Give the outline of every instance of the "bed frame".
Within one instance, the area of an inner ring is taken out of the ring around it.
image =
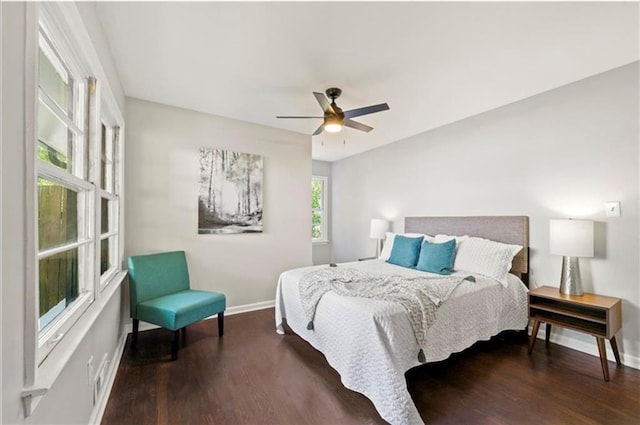
[[[513,259],[511,273],[518,275],[528,288],[529,284],[528,280],[529,266],[529,216],[462,216],[460,217],[405,217],[404,231],[408,233],[419,233],[431,235],[442,234],[459,236],[464,235],[479,237],[508,244],[515,244],[524,247]]]

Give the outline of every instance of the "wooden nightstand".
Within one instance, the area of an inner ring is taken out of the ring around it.
[[[617,365],[621,363],[615,335],[622,327],[621,300],[617,298],[586,293],[582,296],[565,295],[560,293],[556,287],[543,286],[529,291],[529,316],[533,321],[533,329],[529,340],[528,353],[531,354],[535,343],[540,323],[547,323],[545,341],[548,347],[551,327],[552,324],[591,334],[596,338],[605,382],[610,380],[604,338],[609,339]]]

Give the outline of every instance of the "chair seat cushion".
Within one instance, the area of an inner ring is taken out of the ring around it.
[[[176,330],[203,319],[207,317],[224,311],[226,307],[226,299],[224,294],[215,292],[194,290],[184,290],[173,294],[166,295],[143,302],[138,304],[136,313],[134,318],[147,322],[172,330]]]

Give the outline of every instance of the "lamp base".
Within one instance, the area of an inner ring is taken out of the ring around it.
[[[559,291],[561,294],[579,296],[581,296],[585,293],[583,292],[579,266],[579,257],[574,257],[564,256],[563,258],[561,280]]]

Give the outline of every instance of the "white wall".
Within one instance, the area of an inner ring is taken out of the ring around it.
[[[97,14],[95,2],[86,1],[84,2],[76,2],[76,6],[84,22],[89,34],[92,43],[99,55],[103,70],[107,78],[110,82],[110,86],[118,107],[121,111],[125,111],[125,99],[124,90],[120,83],[118,73],[106,38],[101,24]]]
[[[25,268],[24,250],[25,246],[23,238],[25,192],[24,171],[24,57],[26,4],[22,3],[2,3],[2,108],[2,162],[0,170],[2,174],[2,283],[1,287],[2,319],[2,423],[13,423],[20,413],[20,400],[19,395],[23,381],[23,336],[24,318],[23,299]]]
[[[12,3],[2,2],[2,154],[1,158],[2,234],[2,338],[2,410],[1,423],[60,424],[88,423],[95,411],[88,381],[87,360],[92,356],[99,361],[106,352],[112,360],[124,335],[121,320],[121,292],[118,288],[110,299],[99,307],[96,301],[84,314],[97,316],[84,337],[69,333],[64,338],[79,337],[81,341],[36,409],[33,415],[25,419],[20,395],[25,383],[25,351],[24,347],[25,285],[25,268],[34,260],[25,256],[25,195],[26,191],[25,174],[25,145],[34,141],[26,139],[25,128],[34,124],[25,120],[25,106],[32,105],[33,99],[25,97],[25,76],[28,72],[25,66],[34,66],[36,52],[25,43],[26,34],[37,35],[37,20],[28,21],[27,16],[35,16],[37,4],[21,2]],[[104,65],[111,58],[99,49],[97,54]],[[100,38],[102,30],[86,28],[93,37]],[[119,87],[118,79],[108,79],[111,87]],[[55,361],[55,353],[44,362]],[[73,8],[73,3],[62,6]]]
[[[385,217],[393,221],[393,230],[402,231],[404,216],[475,215],[528,215],[530,219],[531,259],[531,286],[559,285],[561,257],[548,255],[548,219],[565,217],[588,218],[596,221],[596,258],[580,260],[585,290],[623,298],[623,329],[617,338],[626,363],[640,368],[640,347],[639,200],[638,62],[500,108],[334,163],[332,172],[333,182],[333,253],[335,261],[351,261],[369,254],[371,250],[368,228],[370,218]],[[597,354],[594,338],[554,327],[555,340]],[[607,201],[621,201],[622,217],[605,219],[603,204]]]
[[[313,243],[312,249],[313,261],[313,265],[322,264],[327,264],[333,261],[332,260],[331,219],[331,188],[332,184],[331,169],[331,162],[314,160],[312,163],[312,174],[315,176],[324,176],[328,178],[327,187],[325,188],[327,197],[327,202],[326,209],[329,220],[328,225],[328,229],[329,241],[326,243]]]
[[[309,136],[131,98],[127,98],[126,197],[126,256],[172,250],[186,250],[193,287],[226,293],[228,307],[236,307],[273,300],[279,274],[288,268],[311,265],[312,257],[309,229],[311,221],[311,141]],[[197,191],[199,174],[198,153],[202,147],[217,148],[262,155],[264,168],[263,203],[263,234],[197,235]]]

